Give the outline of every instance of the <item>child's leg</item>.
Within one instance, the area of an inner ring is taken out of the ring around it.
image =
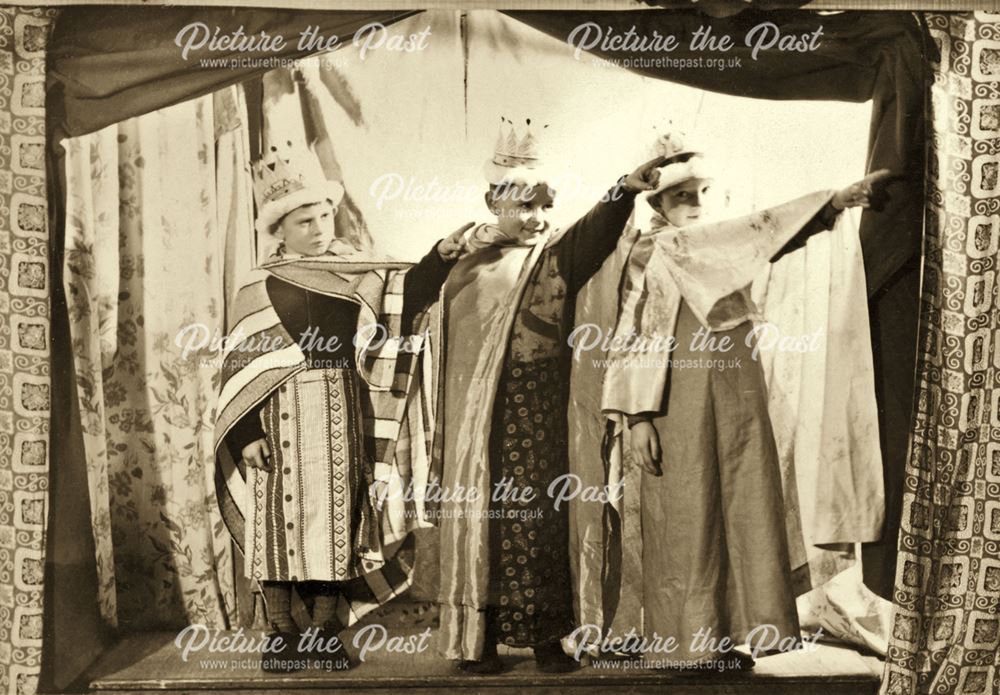
[[[675,638],[678,648],[672,653],[649,653],[646,658],[651,662],[703,661],[717,657],[710,642],[694,642],[698,635],[717,640],[725,635],[729,628],[725,603],[725,542],[719,505],[720,489],[715,442],[715,425],[710,396],[709,372],[683,360],[695,360],[704,356],[688,350],[689,338],[697,325],[689,311],[682,311],[678,324],[678,354],[674,355],[679,365],[671,370],[666,414],[654,420],[661,444],[663,476],[642,473],[641,499],[644,632],[647,637]]]
[[[292,582],[282,581],[264,581],[262,585],[267,610],[268,622],[272,629],[279,632],[293,633],[298,632],[298,628],[291,614],[291,598]]]
[[[340,582],[317,582],[317,589],[315,593],[312,616],[314,626],[321,629],[329,629],[339,632],[341,626],[337,619],[336,612],[339,599]]]
[[[724,359],[740,359],[739,366],[731,366],[713,373],[713,400],[719,429],[718,440],[724,523],[729,561],[728,585],[729,606],[734,634],[742,638],[751,630],[763,625],[773,625],[782,637],[799,634],[792,583],[778,455],[768,413],[767,390],[761,365],[752,359],[751,347],[746,346],[746,325],[732,331],[736,347]]]

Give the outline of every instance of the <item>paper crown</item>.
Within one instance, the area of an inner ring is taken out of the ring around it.
[[[683,131],[675,129],[669,123],[664,129],[660,129],[650,149],[649,157],[667,157],[667,163],[659,168],[660,176],[657,187],[648,194],[655,195],[666,189],[694,178],[712,178],[713,172],[704,149],[697,140]]]
[[[650,149],[650,157],[662,156],[671,159],[690,154],[704,154],[704,150],[696,139],[683,130],[674,128],[671,121],[660,127],[654,127],[655,138]]]
[[[285,215],[299,207],[329,200],[336,207],[343,198],[344,189],[341,183],[327,179],[317,157],[313,151],[303,146],[294,146],[290,140],[280,145],[273,145],[253,167],[254,192],[258,213],[256,227],[260,232],[272,232],[273,228]]]
[[[533,132],[530,119],[526,119],[523,134],[519,136],[513,122],[502,116],[493,155],[484,165],[484,173],[488,182],[495,185],[505,181],[517,181],[534,184],[547,182],[548,172],[544,165],[544,153],[543,145]],[[541,131],[548,127],[546,124]]]

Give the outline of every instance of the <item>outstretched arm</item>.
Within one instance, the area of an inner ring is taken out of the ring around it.
[[[402,323],[404,332],[411,330],[414,318],[437,299],[440,289],[454,264],[460,256],[465,246],[464,233],[475,224],[467,223],[445,238],[436,243],[434,247],[423,259],[407,272],[403,280],[403,298]]]
[[[571,280],[568,288],[575,294],[597,271],[605,260],[614,250],[633,208],[635,196],[640,192],[655,189],[659,179],[658,167],[665,161],[663,157],[658,157],[643,164],[630,174],[623,176],[598,204],[569,228],[557,244],[560,257],[560,266],[566,269]]]
[[[805,246],[809,237],[819,232],[832,229],[838,215],[845,209],[849,207],[870,207],[874,190],[891,175],[888,169],[882,169],[868,175],[859,181],[836,192],[830,201],[790,240],[771,258],[772,263],[790,252]]]

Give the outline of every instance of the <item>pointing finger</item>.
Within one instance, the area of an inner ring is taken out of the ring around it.
[[[646,162],[640,166],[640,170],[646,170],[658,168],[662,167],[667,161],[667,156],[658,156]]]
[[[890,177],[892,172],[887,168],[883,168],[867,175],[862,179],[860,183],[865,186],[870,186],[875,183],[878,183]]]

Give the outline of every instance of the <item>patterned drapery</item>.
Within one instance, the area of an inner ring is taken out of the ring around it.
[[[1000,246],[1000,13],[927,14],[928,26],[941,55],[932,67],[924,261],[918,375],[919,391],[906,476],[892,627],[883,691],[890,695],[922,693],[1000,693],[1000,344],[1000,315],[996,285]]]
[[[249,176],[238,92],[234,86],[215,96],[202,97],[66,141],[67,215],[64,277],[69,311],[96,548],[100,614],[109,624],[138,629],[199,623],[223,628],[235,612],[230,543],[215,503],[212,476],[214,461],[213,431],[220,364],[208,341],[224,334],[224,256],[242,257],[227,240],[236,231],[250,229]]]
[[[20,695],[36,692],[41,660],[45,535],[47,519],[50,388],[49,372],[49,232],[47,222],[45,160],[45,48],[55,11],[1,7],[0,12],[0,691]]]

